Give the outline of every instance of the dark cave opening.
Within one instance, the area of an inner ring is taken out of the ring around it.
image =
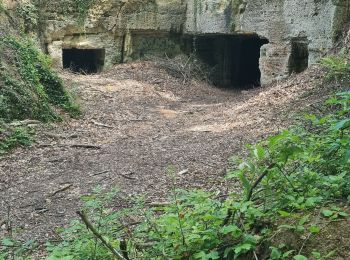
[[[80,49],[72,48],[70,49],[62,49],[63,68],[73,70],[71,71],[79,73],[90,74],[97,73],[102,71],[104,65],[105,55],[105,49]]]
[[[237,35],[209,34],[207,35],[192,36],[194,37],[190,40],[194,42],[191,51],[196,53],[201,60],[212,68],[210,79],[217,86],[229,88],[250,88],[260,86],[261,73],[259,66],[260,52],[261,46],[268,43],[269,41],[254,34],[250,35]]]
[[[308,41],[306,37],[301,37],[303,38],[293,38],[291,41],[291,52],[288,63],[289,74],[296,73],[300,73],[307,69],[308,67],[309,52],[308,47]]]

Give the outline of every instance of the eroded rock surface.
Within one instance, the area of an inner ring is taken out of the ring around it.
[[[121,0],[117,1],[107,0],[96,1],[86,13],[82,24],[81,17],[74,8],[71,1],[56,1],[56,5],[51,3],[44,9],[46,17],[43,36],[50,54],[59,66],[62,66],[62,48],[105,49],[105,67],[117,63],[142,58],[148,55],[161,54],[166,53],[169,57],[184,52],[188,53],[196,51],[196,37],[215,34],[228,35],[238,35],[237,41],[243,41],[242,45],[228,44],[239,49],[244,45],[245,37],[256,36],[269,42],[260,48],[260,66],[262,83],[268,83],[274,80],[283,78],[294,72],[300,72],[318,60],[324,53],[330,49],[350,16],[350,2],[346,0],[274,0],[270,1],[262,0],[146,0]],[[224,46],[225,42],[220,42],[218,48]]]

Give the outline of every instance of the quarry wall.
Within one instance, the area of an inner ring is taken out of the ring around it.
[[[232,74],[241,73],[243,69],[230,74],[229,71],[241,67],[249,70],[256,63],[245,64],[244,57],[258,48],[259,55],[247,59],[258,59],[261,81],[264,84],[284,78],[291,74],[300,72],[319,60],[336,42],[344,25],[350,21],[350,0],[344,0],[96,0],[83,12],[77,10],[73,0],[48,1],[41,0],[39,5],[40,13],[39,34],[43,47],[52,57],[57,66],[63,66],[63,49],[104,49],[104,68],[112,66],[113,64],[143,58],[149,55],[159,55],[166,54],[170,57],[183,53],[201,51],[200,56],[213,62],[212,56],[228,57],[225,62],[216,60],[217,63],[230,63],[231,65],[218,64],[224,72],[226,82],[234,81]],[[2,1],[11,9],[18,1],[6,0]],[[241,61],[233,63],[229,59],[237,59]],[[219,52],[229,52],[229,56]],[[204,52],[213,53],[207,56]]]

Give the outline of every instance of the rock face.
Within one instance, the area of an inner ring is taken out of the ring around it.
[[[85,11],[78,13],[73,0],[52,1],[46,6],[41,7],[44,18],[41,25],[42,37],[48,52],[59,66],[63,66],[64,60],[70,58],[64,56],[62,49],[96,49],[103,50],[104,67],[117,63],[142,58],[148,55],[166,54],[171,57],[181,53],[195,52],[206,62],[222,71],[216,75],[224,85],[238,85],[245,82],[239,75],[249,78],[250,70],[256,79],[245,83],[254,84],[266,83],[286,77],[292,73],[298,73],[317,61],[324,53],[332,47],[344,25],[350,20],[350,0],[344,0],[106,0],[94,1]]]

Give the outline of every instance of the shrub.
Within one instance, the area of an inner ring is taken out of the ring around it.
[[[348,58],[346,57],[329,56],[325,58],[324,57],[321,61],[321,65],[327,70],[326,78],[329,80],[338,80],[336,81],[343,80],[350,80],[350,64]]]
[[[19,145],[26,146],[30,145],[32,141],[32,132],[30,128],[26,127],[9,127],[5,125],[6,124],[0,122],[0,156],[6,153],[6,152]]]

